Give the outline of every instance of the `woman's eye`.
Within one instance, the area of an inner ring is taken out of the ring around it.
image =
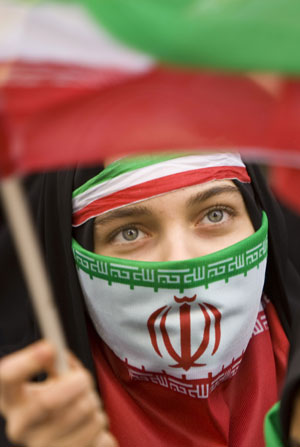
[[[231,217],[235,215],[234,211],[230,209],[214,208],[215,209],[208,210],[205,215],[203,220],[201,221],[205,224],[214,224],[223,223],[227,221]]]
[[[125,240],[130,241],[136,240],[139,234],[139,230],[138,230],[134,228],[130,228],[128,229],[122,230],[121,235],[122,233],[122,236]]]
[[[222,221],[224,217],[224,213],[223,210],[217,209],[210,211],[207,215],[208,220],[213,223],[218,223]]]
[[[132,242],[139,240],[144,237],[145,237],[145,233],[139,229],[134,227],[129,227],[121,230],[117,232],[113,238],[113,242],[117,243],[121,243]]]

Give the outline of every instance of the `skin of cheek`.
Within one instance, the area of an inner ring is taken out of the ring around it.
[[[216,232],[201,232],[200,235],[195,232],[191,232],[184,238],[180,237],[179,232],[170,236],[168,245],[162,241],[157,247],[157,251],[152,253],[156,259],[150,259],[154,261],[159,259],[165,261],[189,259],[207,255],[223,249],[240,241],[253,234],[254,230],[252,224],[248,218],[248,215],[244,218],[239,218],[234,225],[232,231]],[[165,256],[167,252],[169,255]]]
[[[206,238],[207,245],[209,246],[206,254],[212,253],[212,252],[223,249],[240,241],[250,236],[254,233],[254,229],[252,224],[246,212],[245,215],[241,216],[235,224],[232,231],[218,237],[212,237],[211,240],[208,238]]]

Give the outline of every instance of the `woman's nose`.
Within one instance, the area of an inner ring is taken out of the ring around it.
[[[164,236],[160,242],[159,247],[159,253],[160,261],[164,262],[169,261],[175,261],[189,259],[196,257],[201,256],[201,254],[198,246],[196,247],[191,234],[186,230],[178,228],[169,228],[169,231]]]

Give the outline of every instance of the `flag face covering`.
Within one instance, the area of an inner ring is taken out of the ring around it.
[[[191,397],[206,398],[222,382],[236,373],[244,352],[253,333],[257,316],[261,308],[261,298],[265,275],[267,252],[267,216],[263,214],[262,226],[257,232],[245,239],[227,248],[205,256],[188,260],[165,262],[141,262],[108,257],[95,254],[86,250],[73,239],[73,251],[83,292],[88,310],[98,334],[113,351],[127,366],[129,373],[134,380],[146,380],[155,379],[157,384],[176,390],[182,386]]]

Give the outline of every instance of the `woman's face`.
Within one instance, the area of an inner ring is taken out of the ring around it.
[[[245,206],[243,199],[236,185],[231,180],[218,180],[175,191],[159,196],[103,214],[95,219],[94,232],[94,251],[98,254],[134,260],[149,261],[171,261],[189,259],[209,254],[238,242],[254,233],[254,229]]]

